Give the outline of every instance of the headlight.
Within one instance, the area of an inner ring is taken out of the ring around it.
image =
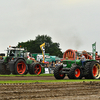
[[[15,60],[15,58],[12,58],[11,61]]]

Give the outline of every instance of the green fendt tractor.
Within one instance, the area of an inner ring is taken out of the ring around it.
[[[84,77],[87,79],[100,79],[100,63],[98,61],[94,60],[93,60],[92,56],[88,53],[84,51],[83,54],[85,56],[86,60],[86,62],[84,62],[84,66],[82,66],[81,60],[78,60],[77,58],[79,53],[77,51],[77,53],[73,50],[72,49],[68,49],[64,54],[63,57],[64,61],[63,59],[63,65],[62,65],[55,67],[54,71],[54,75],[56,79],[64,79],[64,78],[67,73],[68,78],[71,79],[82,79]],[[67,61],[66,59],[67,57]]]
[[[6,55],[2,53],[1,55],[0,53],[0,74],[8,74],[8,75],[12,73],[13,74],[17,74],[21,75],[29,73],[32,74],[40,74],[42,69],[41,70],[41,65],[39,63],[35,63],[33,59],[28,54],[30,53],[28,52],[23,48],[11,47],[10,47],[8,48],[7,49],[7,55],[5,56]]]

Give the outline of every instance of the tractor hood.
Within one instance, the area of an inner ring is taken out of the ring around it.
[[[81,61],[79,60],[63,60],[63,66],[64,68],[68,67],[66,68],[71,68],[72,64],[74,64],[81,65]]]

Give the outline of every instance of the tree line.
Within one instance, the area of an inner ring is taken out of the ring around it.
[[[51,37],[46,35],[39,35],[37,36],[36,36],[35,40],[29,40],[26,42],[18,42],[18,47],[21,47],[19,46],[26,48],[27,48],[27,50],[31,53],[41,53],[40,45],[44,43],[45,41],[45,52],[48,53],[53,56],[54,55],[60,57],[62,57],[63,54],[60,48],[60,44],[55,42],[56,43],[53,42]]]

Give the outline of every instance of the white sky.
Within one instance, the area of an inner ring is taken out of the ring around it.
[[[4,52],[9,45],[11,45],[15,46],[20,42],[25,42],[28,40],[34,40],[37,35],[47,35],[51,37],[52,37],[52,41],[55,42],[60,43],[60,47],[64,53],[67,49],[70,49],[81,50],[92,51],[92,45],[95,41],[96,43],[96,48],[99,53],[100,53],[100,45],[99,47],[100,39],[100,0],[0,0],[0,52]]]

